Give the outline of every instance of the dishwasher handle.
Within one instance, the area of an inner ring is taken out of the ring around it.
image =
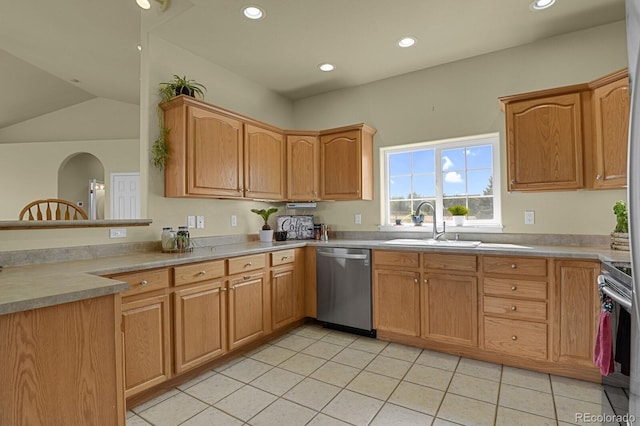
[[[334,253],[318,252],[317,254],[321,256],[333,258],[346,259],[352,259],[365,260],[369,257],[368,256],[367,254],[338,254]]]

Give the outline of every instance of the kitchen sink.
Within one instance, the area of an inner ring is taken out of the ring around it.
[[[482,243],[479,241],[444,240],[422,239],[394,239],[385,241],[384,244],[396,245],[419,246],[446,247],[450,247],[471,248],[476,247]]]

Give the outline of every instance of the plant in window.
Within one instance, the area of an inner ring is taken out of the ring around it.
[[[466,206],[460,205],[455,205],[448,207],[448,210],[452,215],[456,226],[461,226],[464,224],[465,216],[469,214],[469,210]]]

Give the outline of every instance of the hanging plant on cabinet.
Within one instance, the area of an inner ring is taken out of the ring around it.
[[[172,81],[160,83],[159,93],[161,97],[161,103],[166,102],[178,95],[186,95],[194,98],[198,96],[202,99],[204,99],[205,86],[185,76],[181,77],[175,74]],[[162,171],[166,165],[166,161],[170,154],[167,139],[170,129],[166,128],[163,123],[163,110],[158,106],[158,117],[160,129],[160,135],[154,142],[151,149],[153,165]]]

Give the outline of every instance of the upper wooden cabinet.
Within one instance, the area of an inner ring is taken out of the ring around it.
[[[373,200],[373,136],[376,130],[366,125],[362,124],[357,126],[353,126],[322,132],[320,138],[320,151],[321,199],[328,200]]]
[[[305,134],[289,134],[287,137],[287,198],[291,200],[308,201],[314,201],[319,200],[320,193],[319,158],[319,140],[317,134],[303,135]]]
[[[254,125],[246,124],[245,128],[244,149],[245,197],[254,199],[285,200],[286,165],[285,156],[285,140],[283,134],[278,132]]]
[[[584,96],[582,92],[572,87],[569,93],[551,90],[501,99],[505,106],[507,136],[508,186],[509,191],[567,190],[583,188],[583,159],[582,104]]]
[[[590,167],[587,173],[586,183],[593,189],[625,188],[627,183],[627,154],[630,104],[629,99],[629,87],[628,70],[624,69],[606,76],[589,84],[593,90],[593,142],[590,147],[594,151],[590,157]]]
[[[508,179],[508,191],[531,191],[574,190],[583,188],[598,189],[625,188],[626,182],[629,106],[628,71],[624,69],[588,83],[533,92],[500,98],[506,115]]]
[[[321,131],[287,131],[183,95],[160,104],[164,112],[164,125],[169,131],[167,138],[170,153],[165,165],[165,197],[221,198],[244,198],[279,201],[352,200],[361,199],[370,201],[373,197],[373,136],[376,130],[363,124]]]

